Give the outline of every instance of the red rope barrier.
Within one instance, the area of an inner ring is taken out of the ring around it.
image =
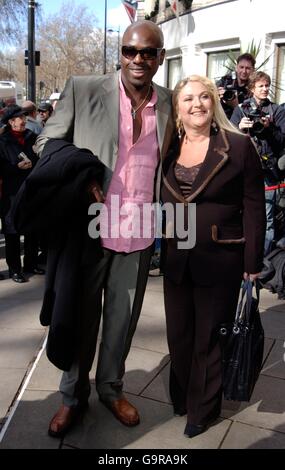
[[[283,188],[285,188],[285,183],[280,183],[280,184],[272,186],[265,186],[265,191],[273,190]]]

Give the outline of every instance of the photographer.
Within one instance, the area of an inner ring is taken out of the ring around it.
[[[282,176],[278,167],[278,160],[285,143],[285,111],[283,107],[271,102],[268,98],[271,80],[268,74],[260,71],[252,74],[249,81],[248,88],[252,96],[241,104],[235,108],[230,121],[242,131],[250,135],[258,151],[260,157],[264,175],[265,186],[276,186],[280,181]],[[266,209],[267,223],[264,255],[266,256],[272,249],[272,243],[275,239],[275,225],[274,221],[276,198],[276,189],[266,191]]]
[[[256,62],[253,56],[248,53],[244,53],[237,58],[237,63],[235,72],[231,74],[226,75],[216,82],[221,103],[226,115],[230,119],[232,114],[235,107],[249,97],[248,82],[250,74],[254,71],[255,63]]]

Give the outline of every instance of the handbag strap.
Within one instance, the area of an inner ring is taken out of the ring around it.
[[[260,296],[259,295],[259,286],[257,282],[248,280],[247,291],[247,299],[245,308],[246,310],[246,320],[248,324],[250,322],[252,313],[257,310],[258,309]],[[255,288],[255,300],[256,302],[254,311],[253,311],[252,307],[253,295],[253,288]]]
[[[252,281],[250,279],[243,281],[241,296],[237,309],[235,319],[236,325],[244,320],[249,324],[250,319],[253,296],[253,288],[255,288],[255,298],[257,303],[256,305],[256,309],[258,308],[260,296],[260,289],[259,285],[256,281]]]
[[[237,324],[240,322],[243,316],[243,314],[246,302],[246,291],[247,293],[246,286],[246,282],[248,281],[244,281],[242,284],[242,286],[241,290],[237,307],[235,317],[234,323]]]

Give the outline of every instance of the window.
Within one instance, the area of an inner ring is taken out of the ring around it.
[[[211,52],[207,54],[207,76],[211,79],[215,81],[216,81],[220,78],[228,73],[229,71],[226,66],[229,62],[228,57],[228,50],[224,50],[226,51],[216,52]],[[233,53],[236,58],[240,55],[240,50],[232,50]]]
[[[168,67],[167,86],[170,89],[174,89],[179,80],[182,78],[182,58],[180,57],[175,57],[177,58],[172,58],[167,60]]]
[[[277,72],[276,93],[276,102],[280,104],[285,103],[285,45],[278,45],[278,63]]]

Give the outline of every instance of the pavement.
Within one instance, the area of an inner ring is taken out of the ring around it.
[[[127,361],[124,386],[125,394],[141,413],[141,424],[133,428],[128,428],[119,423],[97,398],[93,378],[89,409],[77,425],[62,439],[50,438],[47,433],[48,422],[62,401],[58,389],[61,372],[47,361],[43,345],[47,330],[41,326],[38,319],[44,284],[43,276],[32,276],[26,284],[19,285],[6,278],[0,284],[0,449],[160,449],[165,451],[171,449],[284,449],[285,445],[285,303],[266,290],[261,291],[261,314],[266,337],[263,368],[250,402],[224,402],[221,416],[217,422],[203,434],[192,439],[186,438],[183,433],[187,417],[174,417],[168,391],[169,356],[166,339],[162,289],[162,277],[149,277],[142,313]],[[3,258],[0,262],[0,271],[6,270]]]

